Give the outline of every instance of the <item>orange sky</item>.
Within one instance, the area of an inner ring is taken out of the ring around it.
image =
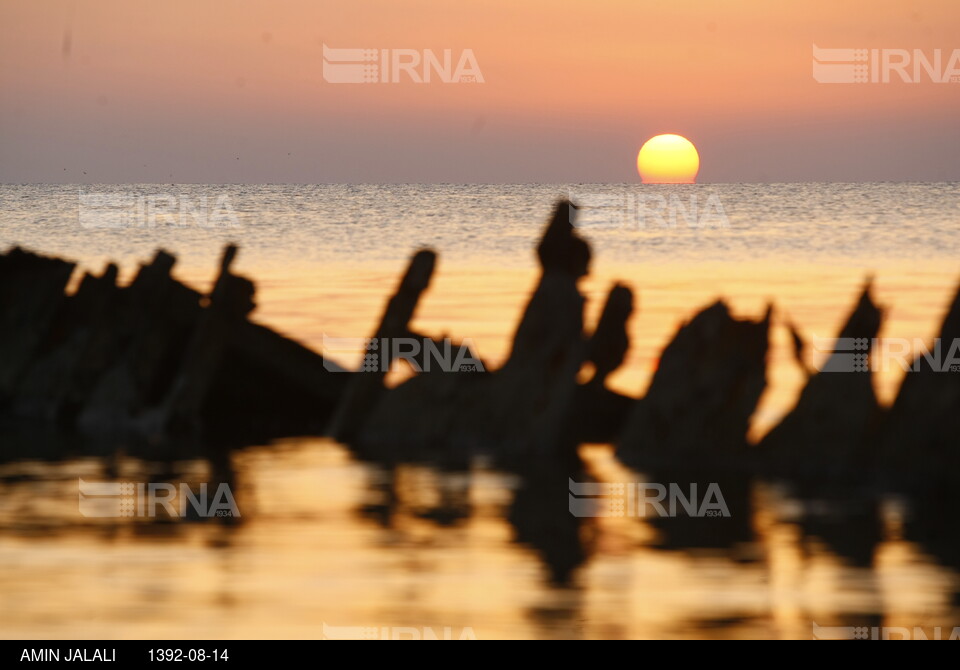
[[[635,155],[645,138],[672,131],[693,139],[702,154],[700,181],[895,180],[960,180],[960,84],[819,85],[811,75],[811,47],[943,49],[945,59],[960,46],[960,4],[953,0],[910,2],[879,1],[778,3],[767,0],[644,1],[640,0],[439,2],[277,0],[267,1],[3,0],[0,4],[0,181],[371,182],[636,181]],[[336,85],[322,81],[322,44],[339,47],[473,50],[485,83]]]

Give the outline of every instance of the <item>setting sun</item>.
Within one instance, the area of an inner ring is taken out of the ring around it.
[[[215,670],[249,659],[285,657],[322,640],[960,640],[960,299],[960,0],[479,2],[368,0],[165,0],[161,9],[131,0],[0,0],[0,596],[0,657],[22,661],[211,661]]]
[[[650,138],[640,149],[637,160],[637,168],[643,183],[695,183],[700,164],[699,155],[694,144],[684,137],[674,134],[662,134]]]

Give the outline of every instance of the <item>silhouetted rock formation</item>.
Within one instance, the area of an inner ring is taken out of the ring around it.
[[[905,525],[906,534],[953,568],[959,563],[951,497],[960,463],[960,342],[960,291],[941,326],[939,356],[918,359],[888,413],[880,409],[872,386],[869,351],[883,318],[867,287],[839,336],[846,341],[816,375],[806,369],[801,335],[790,325],[795,356],[810,376],[795,408],[755,449],[746,444],[749,421],[764,390],[771,310],[759,322],[735,319],[721,300],[704,309],[681,327],[664,351],[646,396],[638,400],[608,390],[606,380],[623,362],[629,346],[626,324],[633,310],[633,294],[625,285],[613,285],[593,334],[583,332],[584,298],[577,285],[590,266],[590,248],[573,227],[571,204],[560,201],[536,249],[542,274],[514,334],[510,355],[501,368],[491,373],[466,345],[442,342],[412,331],[410,323],[433,274],[437,255],[428,249],[416,252],[372,335],[361,371],[348,374],[332,362],[248,318],[253,308],[254,283],[230,272],[237,248],[226,247],[215,287],[206,297],[170,276],[176,259],[161,249],[128,286],[119,286],[114,264],[99,276],[85,274],[73,295],[66,292],[75,264],[14,249],[0,255],[0,460],[62,457],[73,452],[110,458],[120,450],[153,460],[188,459],[205,450],[218,478],[230,482],[228,447],[281,435],[328,433],[349,445],[357,456],[384,464],[383,502],[364,511],[388,526],[400,504],[397,464],[422,460],[451,475],[441,480],[437,504],[415,513],[440,525],[457,524],[470,516],[470,471],[474,456],[490,456],[497,467],[521,474],[508,516],[518,539],[539,552],[554,583],[568,583],[589,554],[588,534],[594,523],[568,511],[569,482],[589,480],[577,448],[583,442],[617,442],[619,460],[662,484],[719,484],[731,516],[648,516],[662,548],[721,551],[737,559],[752,559],[752,478],[756,473],[786,479],[809,511],[797,525],[855,565],[869,565],[881,533],[877,481],[910,494],[914,512]],[[417,374],[391,390],[384,384],[389,368],[402,357]],[[421,344],[417,353],[403,356],[388,342],[409,339]],[[447,365],[428,365],[430,350],[448,352]],[[593,375],[581,384],[577,378],[592,366]]]
[[[0,256],[0,345],[7,354],[0,365],[0,407],[6,416],[31,419],[93,434],[128,434],[158,438],[174,434],[235,436],[239,439],[263,439],[282,434],[320,432],[348,376],[329,373],[322,357],[246,318],[253,307],[253,283],[228,271],[237,248],[227,247],[214,291],[206,297],[170,277],[176,258],[160,250],[151,263],[142,266],[130,286],[118,287],[116,266],[109,265],[101,277],[85,274],[73,296],[64,292],[74,265],[16,249]]]
[[[680,329],[663,353],[647,394],[635,403],[618,441],[618,458],[627,465],[637,468],[684,463],[688,467],[738,468],[743,466],[747,455],[746,436],[750,418],[766,385],[766,360],[771,310],[760,322],[734,319],[723,302],[718,301],[698,314]]]
[[[395,293],[388,302],[383,315],[371,341],[375,345],[384,339],[415,337],[408,327],[421,296],[428,286],[436,263],[436,254],[430,250],[421,250],[414,255]],[[362,423],[386,390],[383,383],[391,362],[391,353],[388,347],[377,355],[386,357],[384,364],[375,366],[373,370],[362,370],[351,379],[331,421],[328,432],[338,440],[349,441],[354,438]]]
[[[931,479],[956,479],[960,470],[960,290],[958,290],[941,325],[937,344],[918,356],[905,376],[897,397],[883,423],[881,444],[878,454],[887,473],[887,484],[892,488],[900,490],[928,486]]]
[[[622,364],[629,345],[626,324],[633,310],[633,294],[624,284],[612,286],[594,333],[584,333],[584,302],[577,283],[588,271],[591,251],[572,224],[573,206],[560,201],[536,249],[542,274],[514,334],[510,356],[499,370],[490,373],[469,348],[412,332],[410,322],[435,270],[436,253],[417,251],[368,342],[377,364],[352,374],[269,329],[249,321],[255,285],[230,271],[237,249],[226,247],[215,287],[207,297],[171,278],[175,257],[160,250],[127,287],[117,286],[117,266],[109,265],[101,276],[85,274],[73,295],[65,292],[75,265],[14,248],[0,257],[0,418],[23,418],[91,434],[180,435],[261,440],[277,435],[326,432],[351,445],[360,456],[388,463],[422,460],[464,469],[477,454],[490,455],[500,467],[526,473],[547,460],[570,472],[580,469],[577,447],[582,442],[617,442],[620,460],[637,469],[678,466],[719,471],[754,470],[801,481],[851,479],[870,484],[879,467],[895,487],[914,485],[928,477],[954,479],[960,459],[956,436],[960,431],[960,372],[950,368],[960,336],[960,292],[942,324],[940,355],[935,362],[922,358],[906,377],[895,404],[884,417],[872,388],[868,346],[879,330],[882,313],[871,300],[869,284],[838,336],[862,348],[835,353],[818,374],[811,374],[794,410],[754,450],[746,446],[747,427],[765,386],[770,312],[759,322],[735,319],[721,300],[706,308],[681,327],[665,350],[646,396],[638,400],[608,390],[605,380]],[[385,376],[396,358],[405,358],[417,374],[391,390],[385,386]],[[473,362],[457,369],[427,364],[430,349]],[[404,357],[383,343],[410,338],[422,344],[418,353]],[[803,364],[803,340],[791,325],[796,359]],[[594,371],[589,380],[577,382],[585,367]]]
[[[337,413],[332,429],[333,435],[350,440],[359,453],[381,460],[425,459],[450,463],[462,462],[479,453],[493,455],[501,466],[523,470],[542,457],[577,467],[576,447],[581,438],[595,436],[611,424],[585,420],[584,406],[618,421],[625,401],[602,386],[607,375],[621,363],[628,344],[624,324],[633,306],[629,288],[614,286],[591,345],[583,334],[584,299],[576,284],[587,271],[590,257],[589,246],[575,233],[570,203],[560,202],[536,250],[543,273],[519,323],[508,359],[497,372],[480,374],[447,373],[434,371],[418,374],[390,391],[383,386],[383,375],[358,375]],[[578,387],[577,376],[585,362],[593,362],[597,373],[586,387]],[[406,332],[406,320],[397,323],[398,331]],[[385,337],[382,326],[376,333]]]
[[[332,436],[353,446],[361,456],[386,463],[426,459],[442,461],[452,466],[465,460],[447,448],[448,441],[462,428],[453,423],[473,395],[472,390],[481,386],[486,378],[483,364],[465,344],[450,342],[447,362],[470,360],[469,370],[449,370],[440,365],[427,366],[424,353],[431,344],[442,350],[444,344],[410,330],[409,323],[422,294],[428,286],[436,261],[435,252],[423,249],[413,257],[396,292],[388,302],[382,319],[368,343],[368,350],[374,352],[376,363],[373,370],[353,374],[327,430]],[[422,372],[394,389],[388,390],[383,383],[395,353],[392,344],[399,338],[408,338],[420,343],[420,354],[411,361]]]
[[[570,430],[579,442],[607,443],[615,440],[635,399],[608,389],[605,384],[607,377],[623,364],[629,345],[629,338],[626,328],[627,322],[633,310],[633,292],[627,287],[618,283],[611,289],[596,328],[588,343],[586,362],[592,364],[594,372],[587,382],[578,386],[571,411],[567,413]]]
[[[823,364],[822,371],[810,377],[794,409],[759,444],[766,472],[789,478],[852,478],[863,481],[869,477],[876,463],[871,442],[881,413],[873,386],[870,362],[870,349],[881,325],[882,313],[872,300],[871,285],[868,281],[856,306],[838,335],[836,351]]]
[[[14,248],[0,257],[0,350],[3,354],[0,358],[0,400],[6,402],[12,399],[28,368],[38,355],[42,355],[45,341],[65,300],[64,291],[75,266],[63,260],[36,255],[18,248]]]

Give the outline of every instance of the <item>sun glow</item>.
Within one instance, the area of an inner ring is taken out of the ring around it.
[[[674,134],[662,134],[650,138],[640,149],[637,160],[637,168],[643,183],[695,183],[700,164],[699,154],[694,144],[684,137]]]

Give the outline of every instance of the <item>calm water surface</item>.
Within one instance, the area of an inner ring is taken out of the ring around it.
[[[812,624],[946,628],[960,624],[955,531],[924,522],[923,509],[898,499],[803,500],[764,482],[734,487],[742,523],[701,539],[675,527],[642,519],[595,519],[580,529],[590,557],[567,587],[550,585],[542,547],[516,542],[511,516],[516,480],[478,465],[469,473],[441,473],[413,465],[390,471],[355,461],[343,446],[324,439],[301,439],[237,450],[222,458],[161,464],[130,458],[1,459],[0,480],[0,636],[14,637],[322,637],[324,626],[402,626],[486,637],[811,637]],[[258,319],[318,349],[324,336],[361,337],[369,333],[412,250],[429,245],[440,253],[439,267],[414,323],[425,332],[472,338],[484,359],[500,362],[537,274],[532,245],[558,196],[641,198],[720,203],[726,226],[661,225],[655,220],[589,218],[582,230],[593,246],[592,274],[582,282],[591,322],[612,282],[622,279],[637,293],[630,355],[611,385],[634,396],[644,392],[661,350],[681,322],[717,297],[725,296],[739,315],[757,317],[772,300],[776,309],[768,391],[754,419],[754,437],[761,435],[792,406],[803,379],[789,354],[784,323],[790,319],[808,336],[831,336],[843,320],[867,275],[874,275],[876,299],[888,309],[882,337],[931,338],[960,277],[960,183],[939,184],[798,184],[647,187],[616,185],[160,186],[0,185],[0,243],[69,257],[95,272],[113,258],[127,277],[160,246],[178,254],[177,276],[200,288],[209,287],[223,243],[240,243],[239,271],[258,281]],[[231,481],[243,517],[229,521],[87,520],[77,512],[77,477],[134,481]],[[174,196],[180,202],[224,203],[236,217],[233,226],[169,225],[93,228],[82,225],[79,194],[118,193],[134,197]],[[606,445],[583,447],[593,472],[614,482],[643,477],[622,471]],[[893,369],[876,376],[880,398],[890,401],[903,373]],[[556,499],[556,515],[568,515],[565,499]]]

